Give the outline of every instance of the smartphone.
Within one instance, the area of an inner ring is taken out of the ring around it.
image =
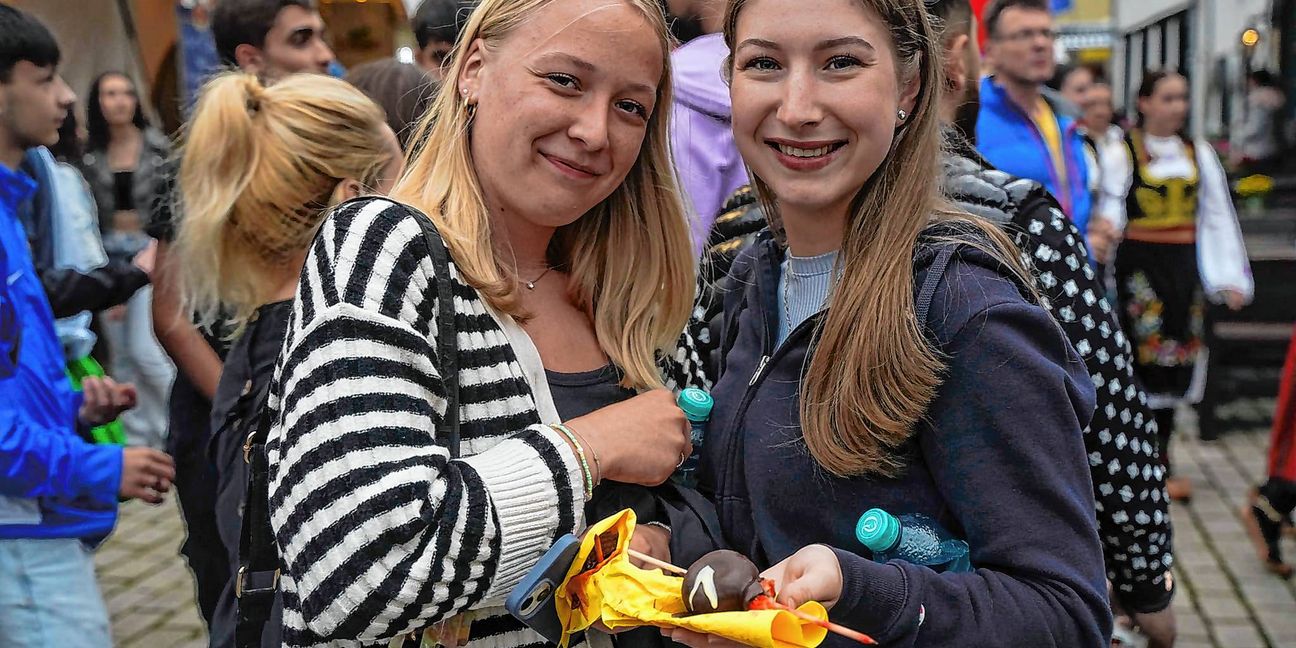
[[[559,538],[507,598],[505,604],[507,611],[553,644],[560,644],[563,632],[562,623],[558,617],[555,604],[555,593],[562,584],[579,552],[581,541],[576,535],[567,534]]]

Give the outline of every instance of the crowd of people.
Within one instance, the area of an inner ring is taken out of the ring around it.
[[[105,71],[86,92],[84,137],[54,37],[32,16],[0,4],[0,406],[0,645],[111,645],[89,552],[113,531],[121,501],[178,498],[187,533],[183,548],[212,646],[414,645],[461,627],[471,647],[544,645],[501,604],[557,538],[628,507],[637,513],[636,551],[682,565],[716,548],[734,548],[768,571],[784,601],[822,601],[836,620],[891,645],[1111,645],[1113,634],[1135,626],[1158,648],[1174,645],[1171,500],[1191,498],[1191,485],[1169,472],[1176,408],[1199,400],[1204,379],[1203,313],[1210,302],[1240,310],[1255,292],[1223,165],[1209,143],[1186,137],[1188,81],[1173,70],[1146,70],[1129,125],[1114,119],[1112,90],[1092,68],[1056,65],[1056,29],[1048,0],[994,0],[980,16],[960,0],[772,0],[425,0],[413,17],[417,62],[373,61],[339,77],[314,0],[219,0],[210,24],[225,69],[208,80],[178,140],[151,127],[130,76]],[[972,573],[943,573],[902,561],[876,562],[855,537],[855,521],[868,508],[927,515],[969,544]],[[1270,477],[1247,510],[1262,560],[1287,577],[1276,539],[1296,503],[1296,395],[1280,401]],[[718,648],[723,640],[680,630],[644,629],[582,642]],[[715,402],[705,437],[695,439],[674,394],[687,386],[708,390]],[[1272,77],[1253,77],[1256,106],[1274,104]],[[1276,119],[1270,108],[1245,127],[1257,142]],[[696,483],[670,478],[691,455],[699,458]],[[1273,150],[1246,149],[1246,163],[1272,161]]]

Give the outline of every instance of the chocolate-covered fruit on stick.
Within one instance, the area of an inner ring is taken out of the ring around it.
[[[701,557],[687,570],[630,549],[628,554],[644,563],[660,568],[667,572],[685,576],[681,594],[687,610],[694,614],[751,610],[784,610],[807,622],[817,625],[829,631],[867,645],[878,643],[868,635],[814,616],[776,601],[774,582],[760,577],[758,568],[749,559],[735,552],[724,550],[715,551]]]
[[[749,609],[751,601],[765,593],[757,567],[743,555],[730,550],[718,550],[709,553],[697,560],[686,572],[682,593],[688,611],[693,614],[741,611]]]

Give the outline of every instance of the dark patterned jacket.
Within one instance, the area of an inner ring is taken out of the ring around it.
[[[1040,183],[1014,177],[993,168],[963,141],[943,161],[945,194],[962,209],[996,223],[1012,236],[1025,262],[1034,269],[1043,306],[1051,312],[1086,363],[1097,392],[1097,407],[1084,439],[1089,458],[1107,573],[1121,604],[1131,612],[1155,612],[1168,606],[1174,592],[1166,577],[1173,562],[1168,504],[1157,442],[1156,425],[1143,390],[1134,380],[1131,350],[1089,262],[1082,235]],[[724,277],[740,252],[750,246],[766,223],[752,189],[743,187],[729,201],[713,227],[703,263],[704,279],[709,280],[708,291],[724,290]],[[697,336],[713,367],[718,360],[720,298],[703,296],[712,329]]]

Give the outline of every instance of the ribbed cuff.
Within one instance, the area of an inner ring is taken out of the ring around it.
[[[895,565],[877,563],[847,551],[833,548],[839,562],[843,579],[842,593],[831,614],[833,619],[873,637],[883,644],[887,643],[908,600],[908,581],[903,569]]]
[[[559,528],[559,507],[572,506],[575,512],[575,528],[584,523],[580,513],[583,503],[583,475],[568,446],[551,431],[543,430],[537,426],[482,453],[462,460],[474,470],[486,486],[499,528],[500,556],[491,588],[485,597],[489,600],[506,597],[550,546],[556,535],[574,530]],[[552,465],[525,437],[538,434],[545,437],[534,442],[555,445],[561,465]],[[564,497],[574,501],[563,502]]]

